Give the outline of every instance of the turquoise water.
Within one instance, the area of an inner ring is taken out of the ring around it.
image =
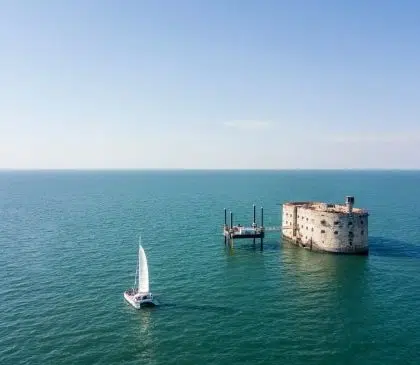
[[[0,324],[0,364],[347,364],[418,364],[420,350],[420,172],[320,172],[308,171],[160,172],[0,172]],[[342,203],[349,194],[355,195],[356,205],[370,210],[369,235],[371,251],[368,257],[342,256],[314,253],[281,243],[278,233],[272,233],[265,239],[263,251],[249,240],[235,242],[233,249],[225,248],[221,234],[224,208],[232,209],[236,223],[251,223],[253,203],[264,208],[266,226],[280,224],[280,203],[289,200],[325,200]],[[124,302],[122,292],[133,284],[136,261],[138,237],[141,232],[148,257],[152,290],[159,295],[161,307],[137,311]]]

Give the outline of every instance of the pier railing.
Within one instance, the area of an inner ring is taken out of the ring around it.
[[[269,227],[264,227],[264,231],[267,232],[277,232],[281,231],[281,227],[279,226],[267,226]]]

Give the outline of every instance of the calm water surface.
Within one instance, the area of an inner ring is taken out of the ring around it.
[[[163,172],[0,172],[0,179],[0,360],[1,364],[353,364],[418,364],[420,351],[420,172],[313,172],[309,171],[259,172]],[[265,225],[280,225],[280,203],[289,200],[323,200],[341,203],[350,194],[355,195],[356,205],[370,210],[369,232],[371,251],[368,257],[338,256],[308,252],[281,242],[277,232],[266,237],[263,250],[248,240],[236,241],[233,249],[225,248],[221,234],[224,208],[233,209],[235,222],[252,223],[252,204],[264,205]],[[162,304],[159,308],[136,311],[124,302],[122,292],[134,282],[138,237],[141,232],[148,257],[152,290],[157,293]]]

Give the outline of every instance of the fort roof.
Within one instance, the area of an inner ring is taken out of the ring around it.
[[[306,201],[302,202],[287,202],[283,204],[286,206],[295,206],[306,209],[323,212],[337,213],[346,214],[348,213],[348,206],[344,204],[332,204],[321,202]],[[368,214],[367,210],[359,208],[352,207],[352,214]]]

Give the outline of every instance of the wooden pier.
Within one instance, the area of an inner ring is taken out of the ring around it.
[[[261,239],[261,247],[263,244],[263,239],[265,235],[265,231],[263,217],[263,207],[261,207],[261,224],[259,227],[256,222],[256,208],[253,204],[253,222],[251,226],[233,225],[233,214],[234,213],[230,212],[230,225],[228,225],[227,220],[227,211],[225,207],[224,212],[224,221],[223,232],[225,245],[228,241],[231,245],[234,238],[235,239],[252,238],[255,245],[255,239]]]

